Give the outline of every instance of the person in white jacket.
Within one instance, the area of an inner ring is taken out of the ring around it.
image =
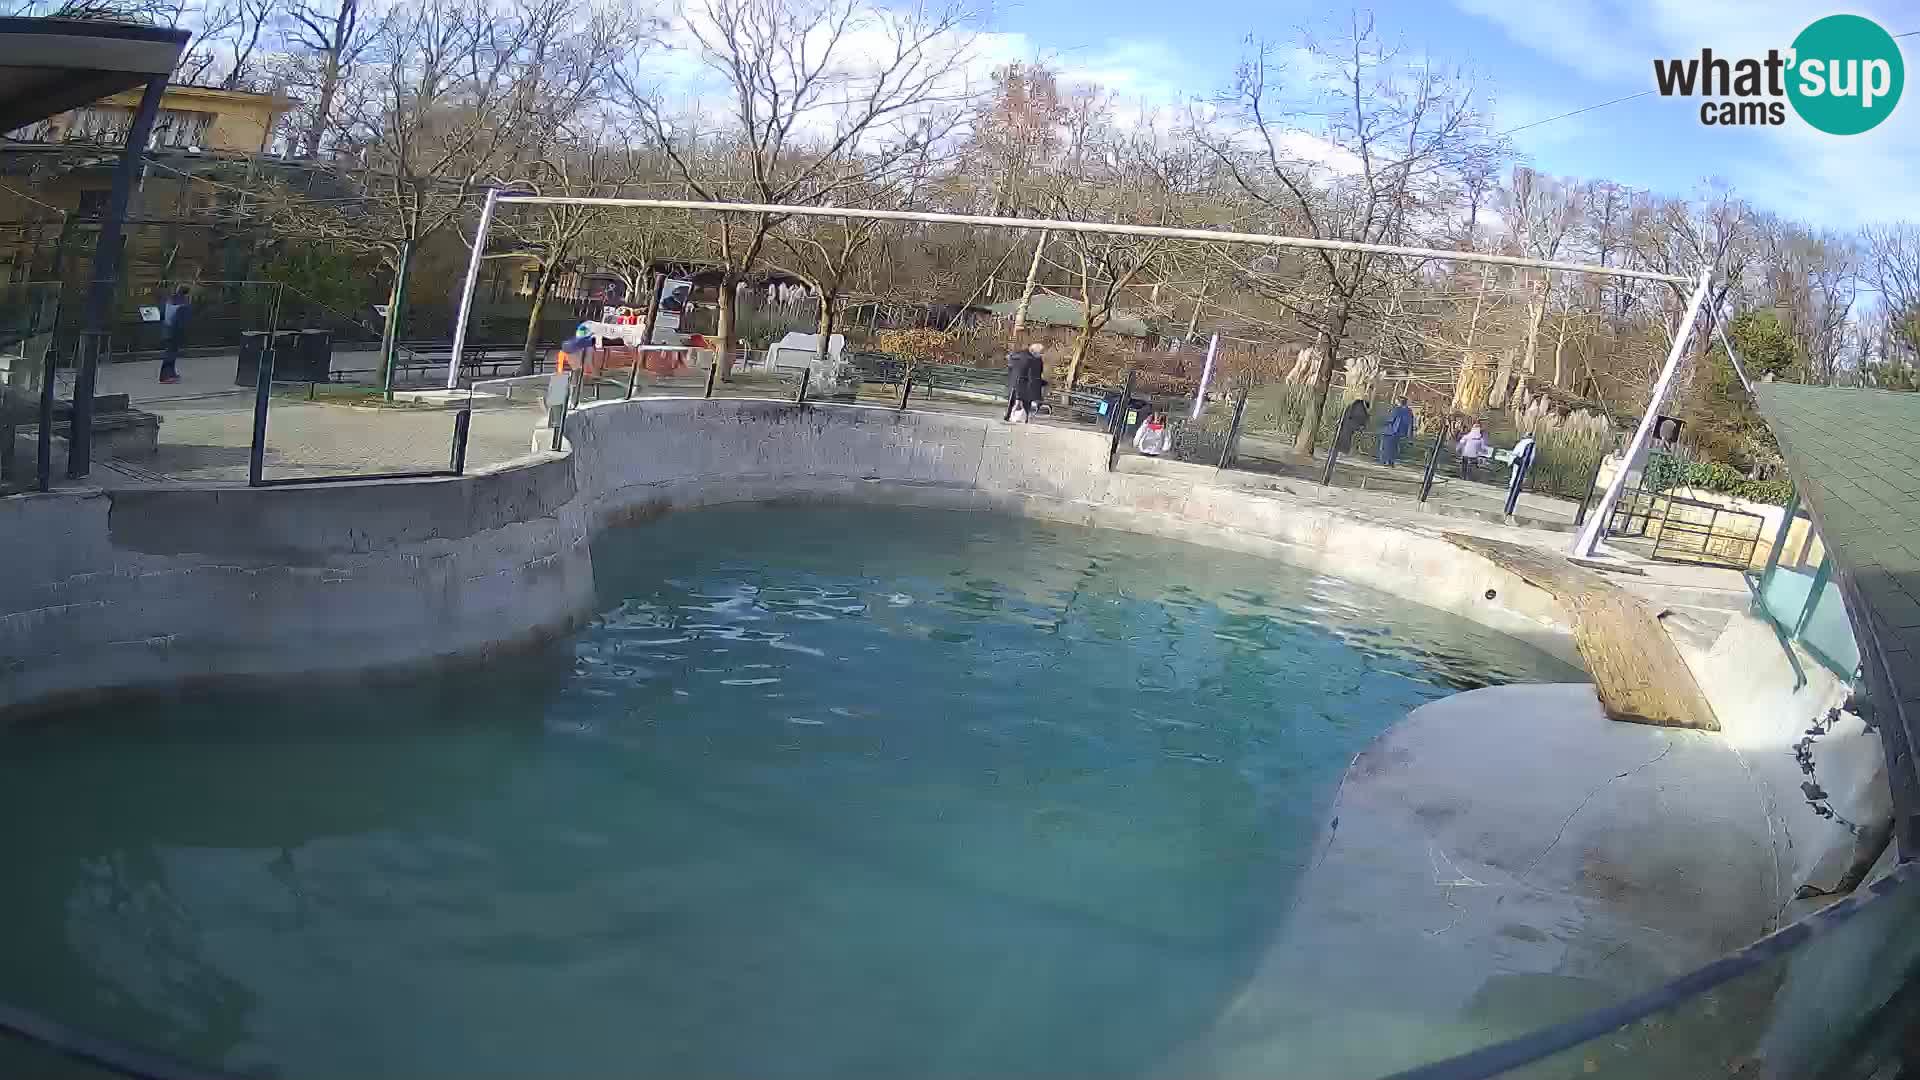
[[[1171,429],[1164,411],[1155,411],[1137,428],[1134,440],[1134,445],[1137,451],[1146,456],[1160,457],[1171,445]]]

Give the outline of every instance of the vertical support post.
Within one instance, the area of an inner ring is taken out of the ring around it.
[[[1586,522],[1594,490],[1597,485],[1599,472],[1604,466],[1606,456],[1604,452],[1598,459],[1590,476],[1573,524],[1577,530]]]
[[[67,473],[72,478],[86,477],[90,470],[94,396],[99,358],[108,351],[108,323],[115,287],[119,279],[125,220],[136,173],[144,155],[169,77],[159,74],[148,81],[128,132],[119,163],[114,173],[107,211],[95,249],[69,428]]]
[[[1131,400],[1138,369],[1129,368],[1127,374],[1119,401],[1110,420],[1110,442],[1107,460],[1107,471],[1113,471],[1117,459],[1119,446],[1125,426],[1124,418],[1128,405]]]
[[[50,342],[42,361],[42,382],[40,390],[37,442],[37,487],[40,492],[50,491],[51,469],[51,435],[54,419],[56,365],[57,350]]]
[[[1510,478],[1508,494],[1503,508],[1504,517],[1512,517],[1517,507],[1517,501],[1524,487],[1526,477],[1531,467],[1531,454],[1526,460],[1513,463],[1513,474]]]
[[[1594,558],[1604,530],[1604,524],[1610,517],[1630,474],[1644,459],[1654,424],[1666,402],[1711,283],[1712,267],[1701,270],[1699,282],[1690,299],[1645,412],[1632,440],[1593,517],[1577,536],[1570,553],[1575,557]]]
[[[1216,332],[1211,336],[1193,405],[1189,418],[1196,421],[1202,413],[1206,393],[1213,371],[1220,335]]]
[[[468,443],[471,415],[471,406],[455,413],[450,468],[455,475],[463,475]]]
[[[1774,538],[1768,558],[1760,574],[1759,581],[1763,592],[1766,585],[1776,571],[1787,542],[1798,511],[1800,499],[1796,488],[1783,508],[1782,520]]]
[[[896,407],[897,411],[904,411],[907,407],[913,383],[913,373],[910,365],[902,365],[901,389],[900,394]],[[1011,413],[1011,404],[1008,408],[1008,417]]]
[[[256,372],[256,391],[250,448],[248,482],[250,486],[260,486],[263,478],[265,445],[275,352],[274,345],[275,332],[269,331],[262,349]]]
[[[1826,554],[1817,568],[1809,589],[1806,601],[1793,627],[1792,636],[1794,640],[1799,640],[1809,624],[1820,599],[1830,581],[1832,566],[1831,554]]]
[[[476,229],[452,337],[452,350],[446,384],[448,390],[457,390],[460,366],[473,299],[478,281],[486,241],[500,193],[497,187],[489,187]]]
[[[794,400],[796,404],[805,404],[810,379],[811,367],[802,370],[802,375],[797,393]]]
[[[710,365],[703,393],[703,398],[710,399],[714,397],[715,384],[719,369],[719,360],[717,352],[715,358]]]
[[[1324,488],[1330,486],[1339,453],[1339,442],[1338,437],[1328,445],[1327,459],[1320,480],[1320,486]]]
[[[1421,485],[1417,502],[1423,504],[1427,502],[1435,479],[1439,460],[1444,446],[1451,433],[1443,422],[1441,429],[1436,434],[1424,467]]]
[[[1224,469],[1230,466],[1234,460],[1237,443],[1241,430],[1246,404],[1253,380],[1249,377],[1242,385],[1238,393],[1230,427],[1216,468]]]

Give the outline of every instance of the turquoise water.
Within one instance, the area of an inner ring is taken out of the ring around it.
[[[297,695],[234,695],[70,715],[0,737],[0,820],[10,860],[0,904],[0,1000],[204,1063],[302,1077],[1131,1077],[1146,1074],[1223,1010],[1284,916],[1343,767],[1368,740],[1419,703],[1487,682],[1579,680],[1562,663],[1470,623],[1272,562],[1118,533],[929,510],[758,508],[701,510],[603,536],[593,551],[602,615],[564,646],[472,673],[391,685],[328,685]]]

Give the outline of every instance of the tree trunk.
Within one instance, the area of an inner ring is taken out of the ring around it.
[[[1506,405],[1508,398],[1508,387],[1512,378],[1515,358],[1512,348],[1502,349],[1489,392],[1488,403],[1490,408],[1501,408]]]
[[[1092,339],[1097,331],[1088,321],[1084,320],[1076,335],[1070,354],[1068,367],[1064,379],[1064,392],[1070,395],[1076,384],[1079,372]]]
[[[816,320],[816,342],[815,366],[824,369],[830,355],[830,339],[835,327],[835,306],[832,298],[824,292],[817,292],[819,308]]]
[[[538,349],[538,340],[544,305],[551,287],[554,274],[550,266],[543,263],[537,277],[528,319],[522,357],[517,370],[518,375],[524,376],[534,374]]]
[[[1547,285],[1543,282],[1538,290],[1529,290],[1528,305],[1528,324],[1525,346],[1523,369],[1527,376],[1537,375],[1537,344],[1538,332],[1544,316],[1547,296]]]
[[[376,378],[382,387],[391,389],[391,368],[397,347],[405,303],[405,293],[414,251],[411,241],[403,241],[395,261],[394,276],[389,298],[389,310],[385,321]]]
[[[739,280],[739,275],[731,269],[724,273],[720,286],[718,302],[716,334],[719,351],[715,361],[718,366],[718,379],[723,382],[729,381],[733,367],[735,310],[737,295],[735,287]]]
[[[1567,326],[1569,319],[1564,312],[1558,324],[1554,354],[1553,377],[1553,385],[1557,388],[1564,388],[1564,379],[1565,375],[1563,357]]]
[[[1047,230],[1042,230],[1036,244],[1022,291],[1015,311],[1013,325],[1009,335],[1016,340],[1009,343],[1016,349],[1023,347],[1023,343],[1017,341],[1024,331],[1032,296],[1036,288],[1038,272],[1044,250],[1050,235]]]
[[[315,107],[315,112],[304,139],[303,156],[310,159],[317,158],[337,90],[339,66],[337,55],[328,53],[324,62],[319,92]]]
[[[1349,314],[1349,300],[1341,296],[1330,305],[1326,319],[1316,338],[1317,367],[1301,424],[1294,441],[1294,452],[1302,456],[1311,456],[1316,441],[1317,432],[1329,393],[1337,355]]]

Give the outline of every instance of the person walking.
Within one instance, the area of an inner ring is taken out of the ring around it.
[[[1378,464],[1391,467],[1396,464],[1401,443],[1414,432],[1414,415],[1408,404],[1408,399],[1403,396],[1389,413],[1380,434],[1377,458]]]
[[[189,288],[183,285],[178,287],[163,306],[162,321],[163,352],[158,381],[164,384],[173,384],[181,381],[177,371],[179,355],[192,314]]]
[[[1353,440],[1358,432],[1367,426],[1370,416],[1370,404],[1364,399],[1357,399],[1348,405],[1341,419],[1336,438],[1335,450],[1342,455],[1351,452]]]
[[[1460,464],[1460,474],[1463,479],[1470,480],[1477,479],[1476,471],[1480,463],[1491,455],[1490,443],[1484,431],[1484,421],[1476,419],[1470,428],[1457,443],[1456,449]]]
[[[1033,342],[1024,349],[1011,352],[1008,357],[1008,407],[1005,419],[1009,422],[1021,423],[1028,422],[1041,393],[1044,364],[1044,343]]]

